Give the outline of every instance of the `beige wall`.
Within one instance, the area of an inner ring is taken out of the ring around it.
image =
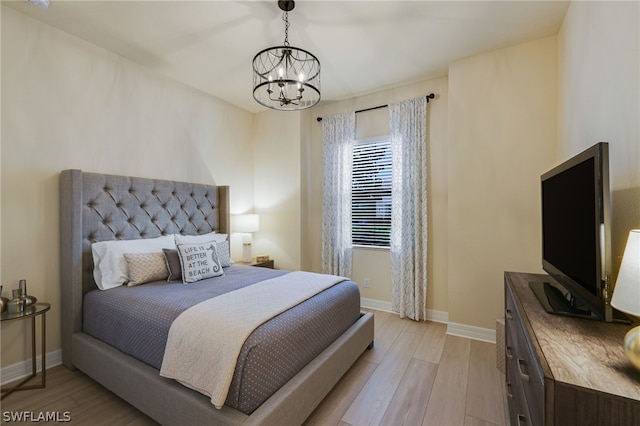
[[[26,17],[11,9],[2,7],[2,144],[1,159],[2,211],[1,235],[2,256],[0,273],[6,296],[22,277],[27,279],[29,292],[53,306],[47,317],[47,351],[60,349],[60,292],[58,252],[58,176],[61,169],[74,168],[97,172],[232,185],[231,206],[234,211],[243,211],[254,206],[252,126],[253,115],[217,99],[152,73],[133,63],[95,46]],[[25,338],[27,329],[23,323],[2,323],[2,367],[28,358],[30,354]]]
[[[640,229],[640,2],[572,2],[569,8],[559,35],[559,139],[557,161],[562,161],[600,141],[609,141],[610,167],[610,181],[612,192],[612,252],[613,273],[617,274],[629,229]]]
[[[254,159],[255,211],[260,215],[260,231],[255,234],[254,255],[267,254],[274,260],[277,269],[299,270],[301,266],[301,197],[300,193],[301,183],[300,141],[301,123],[300,112],[284,112],[270,110],[255,115],[253,131]]]
[[[232,212],[255,211],[261,215],[261,230],[254,236],[256,253],[270,254],[281,268],[320,271],[322,168],[321,124],[314,118],[395,102],[433,92],[439,96],[429,105],[429,242],[428,309],[448,312],[451,322],[493,329],[495,318],[502,316],[502,271],[540,271],[539,175],[567,157],[603,139],[611,143],[615,261],[621,253],[628,229],[640,227],[640,185],[638,3],[573,2],[559,36],[478,55],[453,63],[447,76],[343,101],[325,104],[300,113],[265,112],[253,115],[219,100],[152,73],[127,60],[2,7],[1,246],[0,279],[7,294],[20,278],[28,279],[30,293],[53,304],[49,319],[47,351],[60,349],[60,293],[58,257],[58,171],[77,167],[90,171],[232,185]],[[390,302],[390,268],[387,251],[357,250],[354,255],[354,280],[371,279],[371,289],[360,288],[364,297]],[[2,324],[2,367],[29,358],[23,324]],[[383,133],[387,109],[357,115],[359,131],[375,129],[362,137]],[[232,247],[234,258],[241,257],[238,244]]]
[[[449,69],[448,233],[448,292],[449,320],[454,323],[494,329],[495,319],[503,316],[503,271],[508,270],[533,272],[540,271],[540,235],[539,176],[553,164],[555,157],[557,126],[556,37],[544,39],[471,57],[452,64]]]
[[[428,308],[441,311],[447,310],[447,163],[447,118],[448,86],[446,77],[442,77],[344,101],[324,104],[304,113],[310,122],[311,128],[307,138],[302,139],[303,184],[302,189],[304,225],[302,247],[303,269],[319,272],[321,268],[322,188],[322,147],[321,124],[316,121],[316,116],[325,116],[383,105],[425,95],[432,92],[437,94],[436,99],[430,102],[428,110],[428,148],[430,156],[428,182],[429,246],[428,267]],[[391,278],[389,254],[387,250],[354,249],[352,278],[358,283],[363,297],[391,302]],[[373,137],[388,132],[388,109],[383,109],[355,115],[358,135],[362,137]],[[363,278],[370,278],[370,288],[363,288]]]

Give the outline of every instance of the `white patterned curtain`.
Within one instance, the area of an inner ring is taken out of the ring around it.
[[[322,265],[323,273],[338,275],[347,277],[351,277],[352,253],[351,225],[352,157],[355,135],[355,112],[323,117],[322,124],[323,154],[323,194]]]
[[[392,310],[400,314],[401,318],[406,317],[416,320],[426,320],[427,266],[427,185],[426,109],[428,104],[425,96],[389,105],[390,121],[390,131],[392,150],[392,200],[391,245],[390,249],[392,274]]]

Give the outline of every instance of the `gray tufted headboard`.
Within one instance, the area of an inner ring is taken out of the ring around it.
[[[230,230],[229,197],[229,186],[217,186],[82,172],[81,170],[66,170],[61,173],[60,184],[60,246],[62,301],[62,338],[63,360],[68,367],[72,367],[70,356],[71,335],[82,330],[82,297],[84,293],[96,287],[93,277],[92,243],[106,240],[152,238],[170,234],[196,235],[215,231],[228,234]]]

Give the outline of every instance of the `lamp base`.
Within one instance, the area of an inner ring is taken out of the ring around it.
[[[636,369],[640,370],[640,326],[631,329],[626,335],[624,340],[624,344],[625,352],[630,362],[634,365]]]
[[[243,256],[242,261],[246,263],[248,263],[252,261],[252,243],[250,242],[243,242]]]

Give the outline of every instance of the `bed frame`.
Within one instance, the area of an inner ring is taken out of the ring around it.
[[[215,231],[230,234],[229,187],[89,173],[78,170],[64,170],[60,178],[60,245],[62,301],[62,348],[64,365],[71,369],[77,368],[161,424],[270,425],[296,425],[304,421],[367,347],[372,347],[374,334],[372,313],[363,313],[358,321],[249,416],[227,406],[220,410],[215,409],[207,397],[159,375],[157,370],[84,333],[82,329],[82,312],[83,294],[95,287],[92,272],[91,244],[102,240],[152,238],[173,233],[200,234]]]

